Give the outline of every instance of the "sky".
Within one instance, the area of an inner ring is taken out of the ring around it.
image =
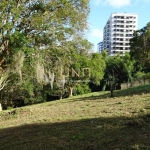
[[[116,12],[120,13],[123,12],[130,13],[134,13],[138,14],[138,29],[140,29],[144,27],[149,21],[150,23],[150,0],[90,0],[90,14],[88,20],[89,27],[89,31],[87,37],[90,42],[94,45],[93,51],[96,52],[97,52],[97,44],[103,40],[103,29],[105,25],[111,14],[111,13]]]

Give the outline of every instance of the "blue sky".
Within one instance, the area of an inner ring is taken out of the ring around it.
[[[102,41],[103,32],[103,28],[111,14],[111,13],[116,12],[121,12],[134,13],[138,14],[138,29],[140,29],[145,26],[149,21],[150,23],[150,0],[90,0],[90,13],[88,23],[89,23],[89,27],[88,40],[92,43],[94,44],[94,52],[98,51],[97,50],[97,43],[101,41]]]

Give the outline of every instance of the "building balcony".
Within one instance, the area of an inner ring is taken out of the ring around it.
[[[112,22],[117,21],[136,21],[138,19],[136,18],[129,18],[125,17],[127,18],[112,18],[111,22],[112,20]]]
[[[127,32],[123,31],[112,31],[111,35],[112,33],[112,35],[115,34],[125,34]]]
[[[133,23],[120,22],[115,22],[111,25],[131,25],[129,24],[133,25]]]
[[[130,50],[126,50],[114,49],[109,50],[112,52],[130,52]]]
[[[110,46],[113,47],[117,47],[115,46],[122,47],[127,47],[127,48],[131,46],[129,45],[124,45],[114,44]]]
[[[128,41],[121,39],[116,40],[118,39],[113,39],[112,38],[111,43],[115,43],[113,42],[118,43],[122,43],[129,44],[129,41]]]

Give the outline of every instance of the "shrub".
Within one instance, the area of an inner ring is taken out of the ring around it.
[[[84,94],[92,92],[91,91],[88,84],[82,83],[84,84],[78,84],[74,90],[74,91],[73,95],[77,95]]]

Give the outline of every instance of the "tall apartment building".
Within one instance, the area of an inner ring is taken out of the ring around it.
[[[103,49],[106,49],[111,57],[119,53],[122,55],[124,55],[125,52],[129,52],[130,50],[129,42],[133,35],[134,30],[137,30],[137,24],[138,16],[137,14],[127,13],[112,13],[105,26],[103,32]]]
[[[99,53],[101,53],[103,49],[103,42],[99,42],[97,45],[97,49]]]

